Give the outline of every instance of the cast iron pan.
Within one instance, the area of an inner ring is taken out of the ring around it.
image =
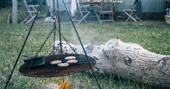
[[[31,57],[25,60],[24,59],[24,64],[19,68],[19,72],[25,76],[34,77],[56,77],[69,75],[76,72],[79,72],[90,69],[90,67],[88,61],[87,61],[85,56],[84,55],[76,54],[64,54],[60,55],[55,55],[45,56]],[[65,57],[69,57],[67,56],[73,56],[77,58],[75,59],[79,61],[76,63],[72,63],[68,65],[70,66],[64,67],[59,67],[56,63],[56,65],[53,64],[52,66],[51,62],[57,60],[62,60],[62,63],[65,63],[66,62]],[[93,68],[95,66],[96,62],[94,58],[88,56],[89,61]]]

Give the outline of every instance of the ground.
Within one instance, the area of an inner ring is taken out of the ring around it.
[[[141,45],[146,49],[159,54],[170,55],[170,26],[163,24],[141,24],[125,23],[127,24],[116,23],[104,24],[102,25],[98,23],[91,23],[89,24],[84,24],[76,25],[79,33],[84,44],[91,43],[97,44],[101,44],[111,39],[116,38],[126,42],[132,42],[137,43]],[[16,24],[8,24],[2,23],[0,26],[0,82],[0,89],[3,88],[18,54],[20,50],[27,33],[29,29],[30,25]],[[25,56],[34,56],[34,55],[46,37],[48,33],[52,28],[52,24],[35,24],[32,31],[28,41],[25,47],[22,55],[13,76],[11,81],[8,87],[10,89],[43,89],[47,85],[55,82],[57,78],[34,78],[28,77],[21,75],[18,71],[19,66],[23,63]],[[100,74],[96,74],[103,89],[151,89],[152,87],[144,84],[138,83],[134,81],[129,80],[115,79],[110,75]],[[64,77],[73,84],[71,88],[82,89],[98,89],[95,81],[91,74],[83,73],[76,73],[72,75]],[[79,44],[74,32],[70,24],[62,24],[62,33],[71,43],[75,44]],[[47,43],[39,55],[46,55],[52,50],[51,45],[54,36],[51,36]]]

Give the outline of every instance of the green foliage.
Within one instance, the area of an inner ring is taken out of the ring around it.
[[[96,23],[92,23],[88,24],[84,24],[76,25],[76,26],[84,44],[89,43],[95,43],[99,44],[104,43],[109,40],[115,38],[120,39],[123,41],[128,42],[132,42],[137,43],[143,46],[144,48],[157,53],[162,54],[170,54],[170,26],[164,25],[145,25],[123,24],[103,24],[103,25]],[[0,80],[0,89],[4,87],[6,79],[7,79],[14,63],[28,31],[30,25],[23,25],[17,24],[15,25],[11,24],[5,25],[7,24],[0,24]],[[8,87],[10,89],[43,89],[43,87],[47,84],[51,82],[55,82],[55,78],[36,78],[26,77],[22,75],[18,72],[18,68],[23,64],[24,57],[23,55],[31,56],[35,56],[34,55],[44,40],[49,31],[53,28],[51,24],[36,24],[33,30],[25,47],[22,55],[13,76],[11,81]],[[120,79],[116,79],[111,75],[105,75],[97,74],[100,83],[103,88],[104,89],[151,89],[151,87],[144,84],[138,83],[134,81],[124,80]],[[70,76],[68,76],[65,78],[72,82],[74,88],[75,87],[81,89],[97,89],[97,85],[94,79],[91,74],[83,73],[77,73]],[[62,32],[67,39],[71,42],[75,44],[79,44],[79,43],[72,28],[70,24],[62,24]],[[53,36],[51,36],[47,43],[40,54],[41,55],[46,55],[49,53],[48,52],[52,50],[51,45],[53,38]]]

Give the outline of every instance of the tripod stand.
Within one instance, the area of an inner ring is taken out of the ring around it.
[[[56,37],[56,30],[57,28],[56,23],[58,20],[58,31],[60,43],[60,53],[63,54],[62,49],[62,37],[63,35],[61,33],[61,26],[59,12],[59,8],[60,10],[58,3],[59,5],[58,0],[57,0],[56,4],[57,2],[57,11],[54,6],[55,6],[55,4],[54,0],[53,0],[54,4],[53,2],[54,11],[53,9],[54,16],[52,17],[54,18],[53,29],[49,34],[43,43],[40,48],[37,52],[35,56],[39,55],[38,54],[41,50],[44,45],[49,37],[52,33],[52,31],[54,36],[53,40],[55,43]],[[33,27],[38,16],[38,14],[45,0],[43,0],[40,5],[40,7],[39,7],[35,17],[27,34],[26,39],[25,39],[20,51],[15,63],[11,72],[4,88],[5,89],[6,89],[10,81],[10,79],[11,79],[17,64],[19,60],[24,49],[25,45],[26,44],[29,37],[31,33]],[[71,23],[73,27],[77,37],[83,50],[85,57],[85,58],[87,61],[91,70],[96,81],[99,88],[100,89],[101,89],[100,85],[96,76],[93,69],[88,57],[83,44],[81,40],[77,30],[74,24],[71,16],[68,10],[64,1],[65,0],[62,0],[65,8],[70,19]],[[54,47],[53,45],[53,49],[54,51]],[[57,17],[57,21],[56,19]],[[57,12],[59,13],[56,13]]]

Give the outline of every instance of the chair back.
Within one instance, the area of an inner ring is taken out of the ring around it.
[[[107,0],[106,2],[106,0],[102,0],[101,3],[101,9],[99,10],[104,11],[112,11],[113,9],[113,3]]]
[[[27,13],[25,14],[31,17],[33,17],[33,13],[34,15],[36,13],[38,8],[36,8],[40,5],[36,5],[27,1],[28,0],[23,0],[24,9],[25,11],[23,12]]]

